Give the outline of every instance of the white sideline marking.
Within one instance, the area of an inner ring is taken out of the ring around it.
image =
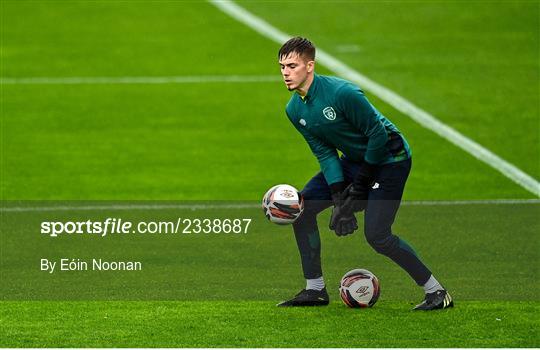
[[[370,91],[379,98],[403,113],[424,127],[434,132],[440,136],[498,171],[508,178],[540,198],[540,183],[535,179],[512,164],[506,161],[474,141],[468,138],[396,93],[368,78],[321,49],[317,49],[318,61],[339,76],[345,77],[353,82]],[[262,19],[256,16],[240,6],[229,0],[209,0],[210,3],[238,21],[248,26],[265,37],[282,44],[293,36],[279,30]]]
[[[422,201],[403,201],[401,205],[420,206],[438,206],[461,205],[484,205],[489,204],[502,205],[525,204],[540,204],[540,199],[496,199],[494,200],[465,200],[443,201],[434,201],[430,200]]]
[[[55,206],[33,207],[4,207],[0,208],[0,212],[36,212],[59,211],[89,211],[112,210],[163,210],[168,209],[189,210],[193,211],[219,209],[249,209],[260,208],[261,204],[246,203],[244,204],[212,204],[208,205],[202,204],[169,204],[139,205],[135,204],[129,205],[99,205],[77,206]],[[540,204],[540,200],[536,199],[497,199],[495,200],[472,200],[468,201],[464,200],[448,201],[403,201],[401,205],[408,206],[441,206],[464,205],[487,205],[491,204],[500,205],[531,204]]]
[[[135,76],[127,77],[24,77],[16,78],[2,77],[0,81],[0,85],[16,85],[23,84],[27,85],[46,84],[58,85],[87,84],[181,84],[204,83],[245,83],[268,82],[276,82],[281,81],[281,77],[274,75],[210,75],[206,76],[143,76],[139,77]]]
[[[132,204],[134,205],[99,205],[77,206],[60,206],[38,207],[24,207],[0,208],[0,212],[32,212],[55,211],[88,211],[111,210],[154,210],[175,209],[179,209],[195,211],[200,210],[223,209],[241,209],[259,207],[261,205],[247,204],[240,204],[208,205],[201,204],[199,205],[195,204],[191,205],[185,204],[170,204],[140,205]]]

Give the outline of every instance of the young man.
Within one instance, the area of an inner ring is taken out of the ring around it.
[[[333,204],[333,209],[329,227],[339,236],[351,234],[358,228],[354,212],[365,211],[364,232],[369,244],[378,252],[388,257],[404,269],[425,292],[425,300],[416,306],[414,310],[431,310],[453,307],[452,297],[439,283],[407,243],[392,233],[391,229],[411,166],[411,152],[405,139],[398,129],[376,109],[370,103],[358,87],[345,80],[315,74],[315,47],[307,38],[295,37],[286,42],[281,48],[278,55],[282,75],[288,90],[295,92],[286,107],[286,114],[294,126],[304,137],[320,164],[321,171],[308,182],[302,191],[306,206],[302,215],[293,225],[295,236],[300,254],[303,271],[307,282],[306,288],[289,300],[282,302],[277,306],[312,306],[327,305],[329,300],[322,273],[320,255],[320,240],[316,217],[318,213]],[[343,153],[339,156],[337,150]]]

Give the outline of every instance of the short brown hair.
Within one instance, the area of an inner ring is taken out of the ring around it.
[[[309,60],[315,60],[315,53],[316,49],[312,42],[305,38],[297,36],[290,39],[285,43],[283,45],[280,49],[278,55],[278,59],[286,57],[292,53],[296,53],[300,56],[308,59]]]

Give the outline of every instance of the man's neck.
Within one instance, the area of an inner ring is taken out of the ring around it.
[[[296,90],[301,97],[304,98],[307,94],[311,85],[312,85],[314,78],[314,74],[310,74],[312,75],[309,75],[303,85],[298,87]]]

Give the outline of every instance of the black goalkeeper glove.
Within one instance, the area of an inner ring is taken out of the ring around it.
[[[333,208],[329,226],[330,229],[335,231],[336,235],[341,236],[352,234],[358,228],[357,221],[355,217],[353,212],[343,207],[344,201],[343,192],[332,193],[332,199],[334,203],[334,208]]]
[[[352,183],[345,189],[343,196],[344,198],[342,207],[344,211],[355,213],[363,211],[366,207],[369,193],[369,187],[359,187]]]
[[[343,202],[342,207],[344,211],[354,213],[363,211],[366,207],[370,188],[373,184],[377,170],[377,166],[364,162],[361,166],[359,171],[354,180],[343,192]]]

